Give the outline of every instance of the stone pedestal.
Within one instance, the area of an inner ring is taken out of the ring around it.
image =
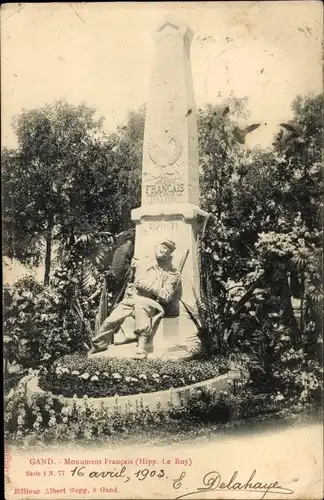
[[[162,205],[142,207],[132,212],[132,217],[136,224],[136,234],[135,251],[138,258],[143,255],[147,255],[153,249],[154,245],[159,243],[165,239],[172,239],[176,245],[176,249],[173,255],[173,265],[178,268],[182,258],[189,251],[182,273],[182,295],[179,307],[179,313],[177,317],[164,318],[154,340],[154,352],[152,356],[158,356],[175,357],[186,355],[184,347],[188,349],[194,347],[197,341],[195,325],[189,317],[182,303],[183,302],[191,307],[195,307],[197,297],[199,297],[199,274],[197,254],[197,234],[205,214],[199,207],[189,203]]]

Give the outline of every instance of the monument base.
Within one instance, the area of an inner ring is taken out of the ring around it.
[[[186,315],[186,311],[180,311],[179,317],[162,319],[153,341],[153,352],[148,354],[148,359],[185,359],[191,356],[194,351],[198,348],[199,344],[196,327],[190,318]],[[106,351],[91,356],[120,357],[124,357],[129,358],[136,357],[137,345],[137,340],[133,333],[134,325],[134,320],[131,318],[127,318],[119,332],[115,335],[114,344],[110,345]]]

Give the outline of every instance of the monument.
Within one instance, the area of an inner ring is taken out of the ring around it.
[[[177,317],[164,317],[155,338],[155,355],[162,355],[166,357],[179,356],[183,347],[188,348],[196,343],[195,327],[182,303],[194,308],[199,292],[199,274],[197,252],[197,240],[198,232],[207,214],[199,208],[199,168],[197,122],[190,58],[190,50],[193,33],[188,27],[174,19],[167,17],[160,23],[155,33],[155,52],[149,97],[147,102],[143,152],[141,206],[131,212],[136,225],[135,256],[140,259],[157,243],[166,238],[173,240],[177,244],[172,263],[177,267],[184,255],[188,254],[182,273],[182,296]]]
[[[195,308],[200,289],[197,247],[197,237],[205,219],[208,214],[199,208],[199,174],[198,141],[196,114],[190,59],[190,49],[193,33],[189,28],[180,22],[168,17],[158,25],[155,35],[155,55],[149,95],[147,102],[143,151],[141,207],[132,210],[132,219],[136,225],[135,250],[135,261],[141,262],[154,253],[156,246],[167,240],[175,243],[175,250],[172,256],[172,265],[181,271],[181,289],[177,301],[167,308],[154,337],[154,349],[150,356],[171,359],[187,357],[198,342],[196,327],[187,312],[187,306]],[[134,355],[134,345],[117,345],[128,340],[134,340],[134,318],[128,317],[115,337],[114,345],[109,345],[107,356],[129,357]]]

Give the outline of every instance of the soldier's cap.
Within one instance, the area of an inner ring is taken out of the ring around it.
[[[170,240],[165,240],[161,242],[161,245],[163,245],[167,247],[170,251],[171,253],[175,250],[176,246],[174,241]]]

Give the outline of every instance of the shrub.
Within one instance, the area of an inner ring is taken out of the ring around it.
[[[21,371],[20,370],[16,372],[11,373],[7,373],[4,379],[4,394],[8,394],[10,390],[16,387],[19,383],[22,377],[27,375],[28,371],[26,368],[25,370]]]
[[[227,371],[226,361],[217,358],[205,361],[191,360],[176,361],[152,359],[143,360],[110,358],[88,358],[80,354],[65,356],[54,363],[51,367],[43,369],[40,373],[40,387],[45,390],[50,390],[55,394],[61,394],[67,397],[71,397],[75,394],[79,397],[86,395],[90,397],[103,397],[117,395],[126,395],[151,392],[184,386],[212,378]]]
[[[323,369],[322,365],[318,359],[310,359],[306,352],[302,349],[296,349],[291,346],[288,350],[284,344],[289,339],[283,336],[280,343],[277,345],[276,350],[277,357],[273,367],[273,385],[276,391],[279,391],[285,398],[294,399],[298,399],[300,404],[311,404],[320,406],[323,398]]]
[[[33,277],[27,276],[17,282],[7,294],[5,308],[4,329],[5,333],[4,340],[4,346],[5,356],[11,363],[15,362],[24,367],[34,366],[42,362],[47,362],[52,359],[59,357],[66,353],[84,349],[82,336],[71,310],[71,304],[62,293],[59,287],[45,287],[38,283]]]

